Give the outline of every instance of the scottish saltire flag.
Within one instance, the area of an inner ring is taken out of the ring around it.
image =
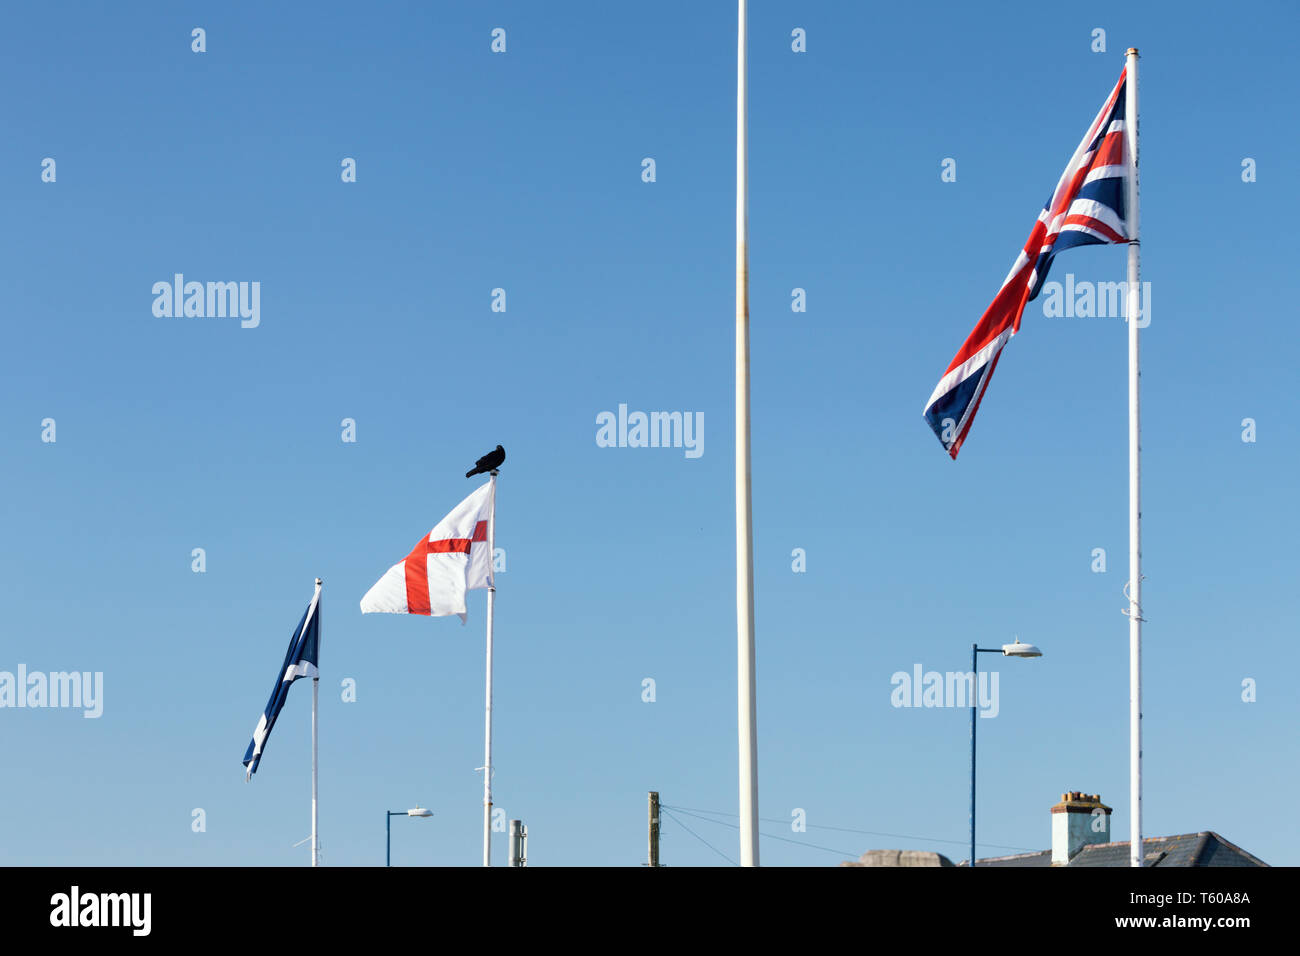
[[[1125,70],[1073,155],[1000,290],[947,369],[924,408],[923,415],[954,461],[966,438],[1005,344],[1018,332],[1025,305],[1038,295],[1056,253],[1071,246],[1128,242],[1125,218],[1128,159],[1125,143]]]
[[[319,678],[318,665],[320,623],[320,585],[318,581],[314,596],[292,636],[282,666],[277,672],[276,681],[268,704],[256,727],[243,760],[246,770],[246,781],[257,769],[269,735],[285,702],[291,683],[302,677]]]
[[[404,613],[434,616],[459,615],[463,624],[466,618],[466,592],[470,590],[490,587],[493,582],[492,557],[489,546],[494,515],[494,484],[489,480],[469,495],[420,540],[404,559],[391,567],[360,601],[361,613]]]

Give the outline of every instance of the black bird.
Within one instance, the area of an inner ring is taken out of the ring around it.
[[[499,468],[505,459],[505,450],[499,443],[495,449],[478,459],[474,468],[466,473],[467,478],[478,474],[490,472]]]

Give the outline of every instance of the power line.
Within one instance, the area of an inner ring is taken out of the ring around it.
[[[826,825],[806,824],[809,828],[876,836],[881,836],[900,839],[942,843],[966,847],[970,842],[925,837]],[[672,807],[681,812],[689,812],[695,814],[709,814],[736,818],[738,814],[721,811],[694,808]],[[1025,852],[1034,852],[1034,848],[984,843],[978,845],[990,848],[1014,850]],[[789,821],[777,818],[760,818],[763,822],[786,823]],[[719,823],[724,821],[711,821]],[[776,839],[783,839],[778,837],[772,837]]]
[[[809,843],[805,841],[760,832],[760,836],[771,839],[792,843],[798,846],[823,850],[837,855],[851,857],[855,854],[851,851],[845,851]],[[726,826],[739,830],[738,825],[719,820],[715,820],[692,813],[681,808],[677,808],[680,812],[684,812],[688,815],[704,821]]]
[[[739,865],[720,850],[698,835],[672,813],[668,812],[667,808],[660,804],[660,810],[680,826],[688,833],[694,837],[733,866]]]

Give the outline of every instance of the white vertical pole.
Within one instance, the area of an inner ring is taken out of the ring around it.
[[[312,866],[317,867],[319,862],[318,817],[318,704],[319,676],[312,680],[313,693],[312,708],[312,792],[311,815],[311,838]],[[319,614],[319,599],[322,582],[318,577],[315,583],[316,592],[314,597],[315,613]]]
[[[488,524],[488,553],[490,581],[487,597],[486,626],[486,698],[485,723],[484,799],[483,867],[491,867],[491,842],[492,792],[491,788],[492,770],[492,717],[493,621],[495,589],[494,582],[494,567],[495,492],[497,472],[493,470],[490,474],[490,518]]]
[[[1142,763],[1141,707],[1141,549],[1139,351],[1139,327],[1148,318],[1141,310],[1150,306],[1141,299],[1138,156],[1138,49],[1128,48],[1126,58],[1126,87],[1125,128],[1128,162],[1128,192],[1127,215],[1129,236],[1127,274],[1127,302],[1129,361],[1129,556],[1130,574],[1128,583],[1130,646],[1130,866],[1143,866],[1141,769]]]
[[[736,253],[736,488],[739,765],[740,853],[742,866],[759,866],[755,673],[755,657],[752,546],[750,420],[747,216],[747,0],[739,0],[738,32]]]
[[[318,752],[318,702],[319,678],[314,678],[312,682],[313,690],[312,715],[312,792],[311,827],[312,867],[318,866],[319,856],[318,833],[318,764],[317,760]]]

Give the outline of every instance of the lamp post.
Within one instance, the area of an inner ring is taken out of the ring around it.
[[[417,818],[426,817],[430,817],[433,815],[432,811],[422,808],[418,807],[403,811],[386,811],[386,867],[391,866],[391,817],[404,815]]]
[[[1000,648],[979,648],[977,644],[972,644],[971,722],[970,737],[971,742],[970,761],[970,849],[969,866],[973,868],[976,864],[976,748],[979,686],[978,679],[978,653],[1000,653],[1004,656],[1027,658],[1041,657],[1042,653],[1036,646],[1019,642],[1018,636],[1014,643],[1005,644]]]

